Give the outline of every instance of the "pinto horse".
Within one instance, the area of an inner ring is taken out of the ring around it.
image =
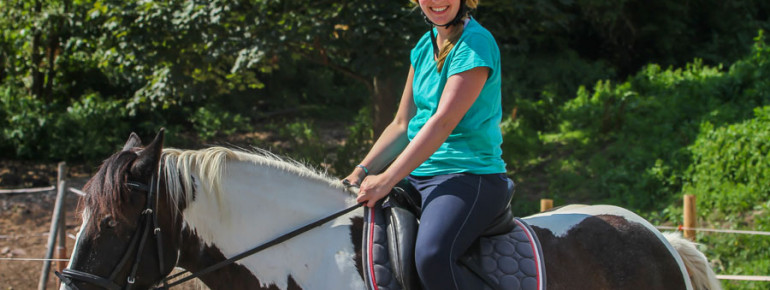
[[[301,164],[275,156],[266,151],[246,152],[218,147],[199,150],[163,149],[163,130],[145,148],[136,134],[131,134],[123,149],[108,158],[84,188],[86,195],[82,201],[82,223],[68,267],[58,275],[63,281],[62,289],[149,289],[153,287],[175,285],[166,278],[176,266],[185,269],[211,289],[365,289],[361,258],[363,211],[357,208],[355,197],[339,180],[309,169]],[[720,289],[719,285],[703,254],[681,237],[671,235],[666,239],[646,221],[629,211],[616,207],[570,206],[526,218],[537,234],[542,245],[547,273],[547,289]]]

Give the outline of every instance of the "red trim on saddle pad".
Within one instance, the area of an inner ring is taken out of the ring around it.
[[[541,266],[543,261],[540,259],[541,255],[538,251],[537,242],[533,237],[527,226],[526,226],[518,219],[513,219],[516,223],[523,231],[526,235],[530,243],[532,250],[535,262],[536,262],[537,279],[537,289],[541,290],[545,289],[542,279]]]
[[[367,221],[369,224],[369,229],[367,246],[368,258],[368,263],[367,267],[370,274],[371,282],[371,289],[378,290],[378,286],[376,280],[374,269],[373,256],[373,247],[374,225],[375,225],[374,220],[375,213],[374,212],[375,208],[371,207],[369,209],[369,215]]]

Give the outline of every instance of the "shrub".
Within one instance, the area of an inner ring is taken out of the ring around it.
[[[696,194],[698,198],[698,204],[702,215],[717,214],[728,218],[741,218],[741,214],[751,211],[770,198],[770,163],[766,162],[770,159],[770,107],[755,109],[756,118],[739,123],[716,128],[709,122],[704,122],[701,128],[701,133],[693,145],[689,147],[693,157],[693,162],[688,169],[682,192]]]
[[[710,67],[697,60],[683,68],[664,69],[657,65],[649,65],[623,83],[615,84],[609,81],[599,81],[592,89],[582,88],[577,91],[577,96],[559,108],[557,128],[538,134],[545,150],[538,155],[534,168],[541,167],[550,178],[547,195],[579,202],[608,202],[640,210],[660,209],[678,197],[682,187],[682,177],[692,161],[691,145],[695,142],[702,123],[709,122],[716,126],[743,121],[751,117],[753,108],[770,104],[770,84],[767,80],[770,73],[770,54],[761,32],[750,55],[725,70],[722,66]]]
[[[374,140],[373,129],[370,107],[365,107],[360,109],[351,126],[347,128],[348,134],[345,143],[336,150],[331,172],[341,177],[345,177],[349,172],[353,170],[354,166],[363,159],[372,145]]]
[[[128,134],[130,128],[124,103],[118,100],[105,100],[97,93],[90,93],[66,106],[59,102],[49,103],[11,89],[6,89],[0,97],[2,99],[3,119],[2,142],[0,147],[15,148],[4,153],[17,158],[26,159],[59,161],[64,160],[97,160],[112,153]]]
[[[245,117],[239,114],[234,114],[215,105],[197,107],[195,111],[191,113],[190,119],[197,134],[201,141],[209,141],[214,138],[230,135],[240,130],[251,130],[248,117]]]

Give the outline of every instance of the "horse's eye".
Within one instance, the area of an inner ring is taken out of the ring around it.
[[[112,228],[116,227],[118,224],[118,222],[110,215],[106,215],[102,220],[102,224]]]

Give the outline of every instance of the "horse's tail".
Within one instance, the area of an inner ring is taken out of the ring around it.
[[[695,290],[718,290],[722,289],[719,281],[711,268],[705,255],[696,248],[697,243],[692,242],[682,237],[679,233],[673,232],[668,232],[663,234],[669,242],[677,251],[680,255],[685,265]]]

